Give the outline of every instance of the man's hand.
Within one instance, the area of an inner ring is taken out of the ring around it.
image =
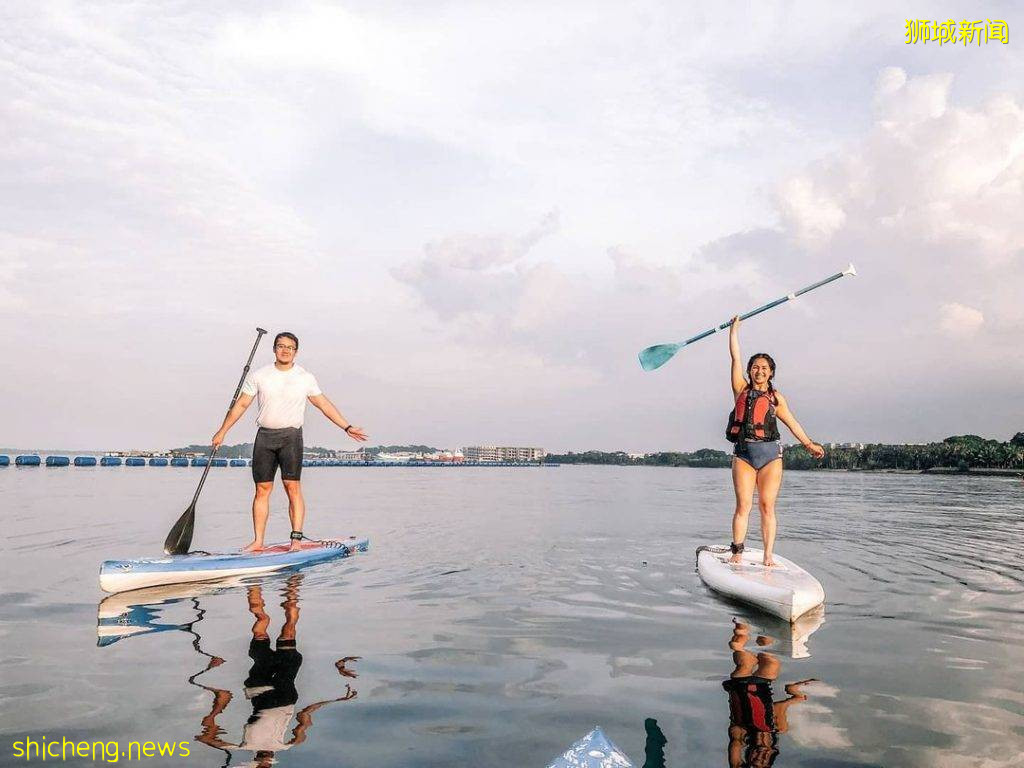
[[[226,434],[224,430],[220,430],[211,438],[211,443],[214,448],[219,448],[225,440]]]
[[[368,439],[368,437],[361,427],[353,425],[349,425],[349,428],[345,431],[351,438],[357,441],[364,442]]]

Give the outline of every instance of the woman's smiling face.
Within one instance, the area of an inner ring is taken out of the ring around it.
[[[767,359],[763,357],[756,357],[751,363],[748,370],[748,375],[753,385],[757,386],[766,385],[769,380],[773,375],[773,371],[772,367]]]

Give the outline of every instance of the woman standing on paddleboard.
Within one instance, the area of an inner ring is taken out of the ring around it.
[[[775,504],[781,484],[783,471],[782,450],[777,421],[782,421],[807,450],[818,460],[824,456],[824,449],[809,438],[789,408],[786,398],[775,389],[772,382],[776,368],[774,360],[767,353],[756,353],[747,362],[745,377],[741,361],[738,333],[741,319],[735,316],[730,327],[731,382],[735,405],[729,417],[726,436],[735,446],[732,471],[736,502],[732,525],[731,563],[741,562],[755,486],[758,493],[762,535],[764,546],[763,565],[774,566],[772,556],[776,532]]]

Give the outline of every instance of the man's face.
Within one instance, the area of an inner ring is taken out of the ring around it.
[[[296,342],[286,337],[282,337],[277,340],[274,347],[275,356],[277,362],[283,365],[292,363],[297,352]]]

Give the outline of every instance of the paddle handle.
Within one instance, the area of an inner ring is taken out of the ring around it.
[[[807,293],[845,276],[857,274],[852,262],[846,270],[830,276],[787,295],[774,300],[739,316],[740,321],[748,319]],[[733,323],[731,318],[725,322],[680,343],[680,347],[685,346],[729,327]]]
[[[252,349],[245,365],[227,412],[229,413],[236,403],[239,397],[246,378],[248,374],[254,357],[263,335],[268,332],[264,329],[257,327],[257,336]],[[200,494],[210,469],[213,460],[219,447],[214,445],[209,455],[207,464],[204,470],[194,495],[191,506],[194,507]]]

